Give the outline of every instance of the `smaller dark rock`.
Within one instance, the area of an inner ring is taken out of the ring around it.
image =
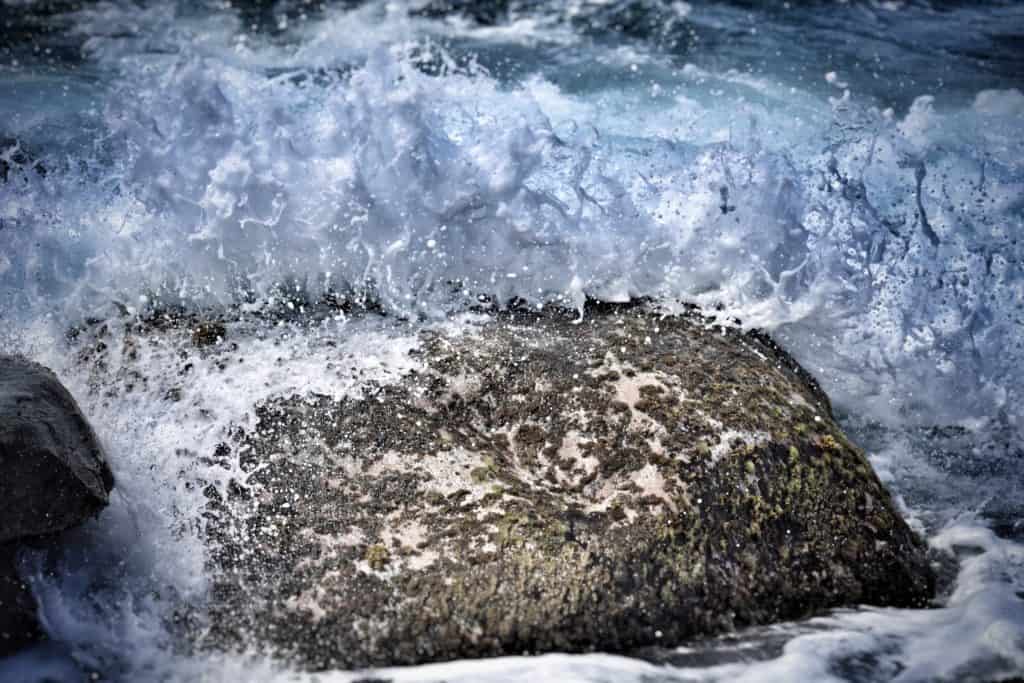
[[[18,356],[0,356],[0,543],[55,533],[78,524],[105,507],[114,482],[99,441],[71,395],[50,370]]]
[[[31,593],[18,574],[14,560],[22,542],[52,535],[85,521],[106,506],[114,481],[99,441],[71,395],[50,370],[18,356],[0,355],[0,657],[8,656],[42,637],[43,633],[36,616],[37,607]]]

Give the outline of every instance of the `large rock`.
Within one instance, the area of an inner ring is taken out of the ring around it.
[[[35,617],[36,605],[16,570],[15,559],[22,541],[49,536],[78,524],[95,514],[107,504],[113,478],[98,440],[72,397],[50,370],[19,357],[0,355],[0,658],[39,638],[41,631]]]
[[[98,439],[69,392],[49,369],[16,356],[0,356],[0,544],[21,538],[51,534],[75,525],[93,515],[106,505],[114,482]]]
[[[259,429],[237,433],[236,448],[251,476],[223,500],[215,491],[212,628],[208,643],[220,647],[263,647],[312,668],[354,667],[545,651],[625,651],[650,644],[673,645],[693,636],[808,615],[840,604],[921,605],[931,598],[934,583],[921,543],[906,525],[862,453],[835,425],[828,400],[808,374],[765,336],[716,327],[695,314],[664,317],[634,305],[590,310],[582,323],[557,313],[503,315],[470,332],[422,332],[421,369],[394,386],[379,386],[355,401],[309,396],[273,400],[257,406]]]

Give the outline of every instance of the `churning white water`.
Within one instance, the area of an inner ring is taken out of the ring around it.
[[[176,638],[180,604],[203,605],[202,485],[243,475],[202,462],[261,398],[298,392],[346,394],[406,373],[419,325],[471,325],[467,310],[482,300],[582,307],[586,298],[697,303],[771,333],[822,381],[851,432],[934,548],[959,562],[936,610],[855,609],[690,645],[655,663],[605,655],[555,655],[445,664],[373,673],[397,681],[935,680],[994,680],[1024,673],[1024,73],[1024,9],[1012,3],[853,2],[804,6],[577,0],[555,6],[540,2],[371,2],[243,4],[102,2],[50,16],[33,0],[4,0],[0,39],[0,345],[51,365],[74,392],[106,445],[119,484],[110,509],[80,531],[61,557],[23,556],[51,643],[0,664],[1,680],[79,680],[94,673],[115,680],[293,680],[303,676],[257,654],[228,656],[185,651]],[[128,319],[175,307],[289,311],[272,323],[228,329],[246,354],[229,371],[198,358],[181,401],[163,400],[180,369],[178,332],[130,351],[150,379],[125,391],[129,369],[115,324],[104,374],[79,361],[65,332],[88,318]],[[326,296],[372,302],[387,316],[306,316],[305,308]],[[334,671],[316,679],[348,681],[361,675]]]

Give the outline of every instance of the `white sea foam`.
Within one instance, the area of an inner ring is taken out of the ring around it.
[[[659,66],[652,74],[668,97],[651,99],[643,82],[606,91],[569,93],[540,76],[507,86],[472,66],[437,77],[420,71],[423,51],[409,23],[373,6],[327,16],[326,26],[364,37],[348,52],[308,55],[311,38],[288,49],[241,40],[231,20],[191,24],[159,6],[135,16],[106,7],[86,16],[92,54],[117,72],[100,103],[102,113],[84,123],[103,152],[73,149],[86,165],[0,187],[5,255],[1,273],[8,311],[34,311],[45,301],[78,315],[113,299],[210,303],[265,296],[288,281],[310,292],[370,288],[391,311],[438,316],[479,295],[581,305],[584,295],[619,301],[636,296],[677,297],[724,307],[747,325],[775,329],[801,357],[818,361],[829,389],[859,399],[873,394],[879,417],[896,409],[946,413],[952,397],[975,417],[1003,410],[1017,421],[1017,381],[1023,353],[1018,338],[1024,285],[1020,270],[1020,127],[1016,91],[983,91],[968,110],[939,113],[933,97],[919,97],[905,117],[892,120],[869,107],[790,96],[780,87],[752,76]],[[144,37],[171,25],[158,46],[114,31],[121,21],[154,23]],[[352,70],[318,85],[298,76],[327,64]],[[907,401],[905,387],[926,384],[934,388]],[[267,77],[267,63],[286,65],[281,76]],[[302,34],[337,34],[313,23]],[[725,86],[750,83],[754,90],[723,92]]]

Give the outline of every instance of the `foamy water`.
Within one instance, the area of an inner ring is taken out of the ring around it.
[[[294,2],[266,12],[105,2],[50,21],[61,29],[0,54],[0,135],[9,169],[0,190],[0,341],[54,367],[75,393],[107,445],[119,485],[110,510],[78,532],[65,557],[24,557],[53,644],[0,665],[0,677],[70,680],[92,670],[117,678],[290,680],[301,675],[256,654],[220,656],[187,652],[176,645],[180,605],[204,602],[201,488],[241,473],[204,462],[234,425],[247,425],[258,399],[298,392],[344,394],[401,376],[419,326],[473,324],[460,315],[481,298],[580,308],[587,297],[618,301],[646,295],[670,307],[683,300],[720,308],[746,326],[767,328],[821,380],[852,434],[936,549],[960,559],[955,581],[934,610],[857,609],[683,648],[664,665],[605,655],[562,655],[434,665],[379,673],[394,680],[931,680],[941,676],[987,680],[1024,672],[1024,480],[1020,467],[1024,444],[1024,104],[1013,31],[1024,19],[1014,5],[932,7],[922,3],[863,3],[791,10],[678,3],[578,1],[558,7],[522,2],[467,14],[424,12],[425,3],[373,2],[315,10]],[[78,361],[63,333],[89,317],[130,319],[167,306],[289,310],[286,324],[236,324],[230,370],[196,354],[189,382],[179,380],[187,333],[170,333],[128,355],[119,324],[110,325],[110,368],[100,374]],[[339,315],[312,323],[302,308],[327,295],[376,302],[388,315],[381,320]],[[62,562],[64,581],[43,578],[44,562]],[[359,676],[336,671],[322,680],[355,680]],[[5,13],[34,4],[7,2]]]

